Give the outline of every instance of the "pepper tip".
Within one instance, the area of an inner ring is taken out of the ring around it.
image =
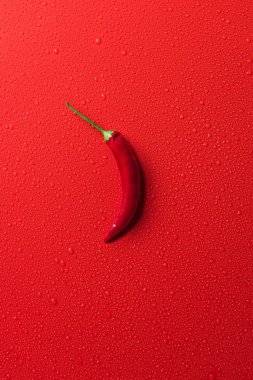
[[[114,235],[110,232],[109,232],[104,239],[104,241],[106,244],[111,242],[114,238]]]

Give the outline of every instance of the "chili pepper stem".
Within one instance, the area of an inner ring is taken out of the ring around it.
[[[72,111],[83,119],[87,122],[94,127],[103,134],[105,142],[106,141],[108,141],[111,137],[114,131],[111,130],[107,131],[103,129],[100,127],[87,117],[85,116],[73,107],[67,102],[66,103],[67,107],[72,110]]]

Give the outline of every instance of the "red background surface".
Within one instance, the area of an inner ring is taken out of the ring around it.
[[[2,1],[0,5],[0,75],[1,79],[0,178],[0,379],[137,380],[225,380],[253,379],[252,226],[252,85],[253,53],[251,1],[223,1],[213,5],[211,1],[100,1]],[[118,129],[130,140],[142,164],[146,180],[146,200],[143,215],[134,229],[111,245],[104,245],[103,238],[117,212],[120,200],[120,180],[115,161],[99,134],[66,108],[66,100],[106,129]]]

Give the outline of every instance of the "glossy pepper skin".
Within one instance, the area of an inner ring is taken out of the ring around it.
[[[111,228],[105,238],[105,242],[109,242],[122,233],[132,220],[137,210],[139,204],[141,191],[141,183],[140,168],[135,154],[131,146],[125,138],[119,132],[115,131],[107,142],[107,144],[110,148],[116,160],[121,177],[122,187],[122,196],[120,210]]]
[[[122,134],[116,131],[109,130],[109,131],[104,130],[74,108],[69,103],[65,103],[72,111],[85,120],[103,134],[105,141],[110,148],[116,160],[121,177],[122,187],[122,196],[120,210],[111,228],[107,234],[104,240],[107,243],[113,240],[124,232],[134,218],[139,205],[141,193],[141,173],[137,158],[129,142],[124,138]]]

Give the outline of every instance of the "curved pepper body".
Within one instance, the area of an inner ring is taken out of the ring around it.
[[[141,171],[135,154],[129,142],[119,132],[110,130],[105,130],[100,127],[73,107],[67,102],[66,105],[75,113],[103,134],[105,141],[110,148],[116,160],[121,177],[122,187],[122,197],[120,209],[117,217],[104,240],[106,243],[111,241],[124,231],[125,229],[131,222],[136,213],[140,201],[141,191]]]
[[[132,220],[137,210],[140,199],[141,191],[141,179],[140,168],[135,154],[129,142],[118,131],[114,131],[110,138],[106,143],[110,148],[116,160],[121,177],[122,187],[122,198],[119,212],[111,228],[105,238],[105,242],[108,242],[112,240],[126,228]]]

